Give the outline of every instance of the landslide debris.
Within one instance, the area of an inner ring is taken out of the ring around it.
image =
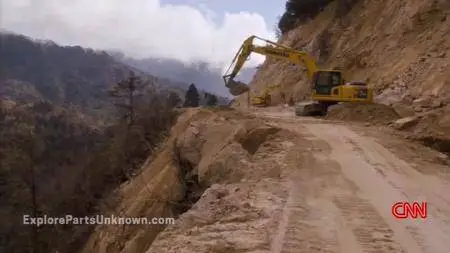
[[[267,182],[260,183],[261,187],[275,187],[269,178],[279,178],[281,173],[277,154],[279,148],[274,148],[278,135],[282,134],[277,128],[266,126],[263,120],[250,117],[233,110],[188,109],[178,119],[178,123],[171,129],[171,135],[154,157],[149,158],[144,165],[141,173],[125,184],[115,193],[119,199],[119,204],[112,214],[121,217],[170,217],[177,218],[185,212],[193,212],[206,223],[221,220],[222,215],[226,215],[222,222],[230,223],[245,219],[258,221],[262,214],[258,214],[252,204],[241,202],[238,206],[236,198],[246,199],[239,195],[253,195],[252,191],[242,181],[267,179]],[[159,233],[167,225],[98,225],[82,252],[112,253],[117,252],[145,252]],[[204,214],[203,208],[210,208],[211,214]],[[254,196],[258,198],[267,198],[267,196]],[[196,209],[190,210],[193,205]],[[259,238],[263,235],[254,235]],[[201,204],[196,204],[199,199]]]
[[[334,105],[328,108],[328,112],[325,118],[327,119],[347,121],[354,121],[371,123],[375,123],[385,124],[391,122],[400,118],[399,114],[392,107],[382,104],[373,103],[373,104],[346,103],[345,103]]]
[[[177,220],[176,224],[169,227],[160,234],[146,253],[157,253],[164,252],[168,253],[195,252],[269,252],[271,239],[277,227],[276,219],[282,214],[283,201],[288,193],[280,182],[272,179],[264,179],[259,181],[228,184],[213,184],[194,207]]]
[[[236,135],[236,140],[241,144],[244,149],[252,155],[256,153],[261,145],[262,144],[267,141],[268,137],[278,132],[279,130],[278,128],[267,126],[262,127],[251,128],[245,132],[241,132]]]
[[[450,155],[450,106],[437,110],[399,119],[391,124],[393,128],[404,131],[407,138],[418,141],[425,145],[447,154]]]

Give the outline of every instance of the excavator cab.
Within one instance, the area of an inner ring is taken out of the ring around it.
[[[313,75],[312,82],[313,80],[312,98],[313,100],[328,104],[334,104],[340,102],[364,102],[371,103],[373,99],[372,90],[368,88],[364,82],[354,82],[346,83],[343,77],[342,72],[335,70],[317,70]]]
[[[325,71],[319,70],[313,74],[313,93],[318,96],[331,96],[332,94],[333,88],[338,87],[343,84],[343,80],[341,71]]]

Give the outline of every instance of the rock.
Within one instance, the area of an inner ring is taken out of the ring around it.
[[[433,108],[437,108],[442,107],[443,104],[441,100],[436,99],[432,101],[430,107]]]
[[[421,107],[416,107],[415,106],[414,111],[418,113],[423,111],[423,108]]]
[[[449,156],[445,154],[441,153],[440,152],[437,156],[438,159],[441,160],[445,161],[449,159]]]
[[[398,104],[393,106],[394,109],[401,118],[408,117],[416,115],[415,114],[414,110],[412,109],[408,106],[400,105]]]
[[[199,163],[201,156],[202,139],[198,136],[199,132],[199,129],[191,126],[182,134],[176,139],[176,147],[180,155],[180,158],[184,160],[184,161],[188,161],[191,165],[196,165]]]
[[[426,108],[430,107],[431,102],[430,99],[422,98],[420,98],[413,101],[413,106],[422,108]]]
[[[417,124],[419,119],[417,116],[410,116],[408,117],[402,118],[393,122],[392,122],[391,126],[396,129],[399,130],[403,130],[407,128],[409,128]]]

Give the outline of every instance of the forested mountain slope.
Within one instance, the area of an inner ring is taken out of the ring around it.
[[[111,109],[108,99],[108,89],[114,84],[124,79],[133,71],[146,78],[150,82],[162,87],[179,89],[180,83],[154,77],[117,61],[105,52],[88,49],[77,46],[61,46],[49,41],[37,41],[21,35],[6,33],[1,33],[0,38],[2,45],[0,49],[0,98],[6,98],[17,101],[32,102],[43,100],[47,100],[57,105],[70,105],[78,107],[83,113],[104,115],[106,111]]]

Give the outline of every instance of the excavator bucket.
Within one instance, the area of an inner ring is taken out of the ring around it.
[[[226,86],[229,90],[232,95],[234,96],[238,96],[244,93],[249,91],[249,86],[246,84],[242,82],[231,80],[233,79],[231,79],[226,82]]]

